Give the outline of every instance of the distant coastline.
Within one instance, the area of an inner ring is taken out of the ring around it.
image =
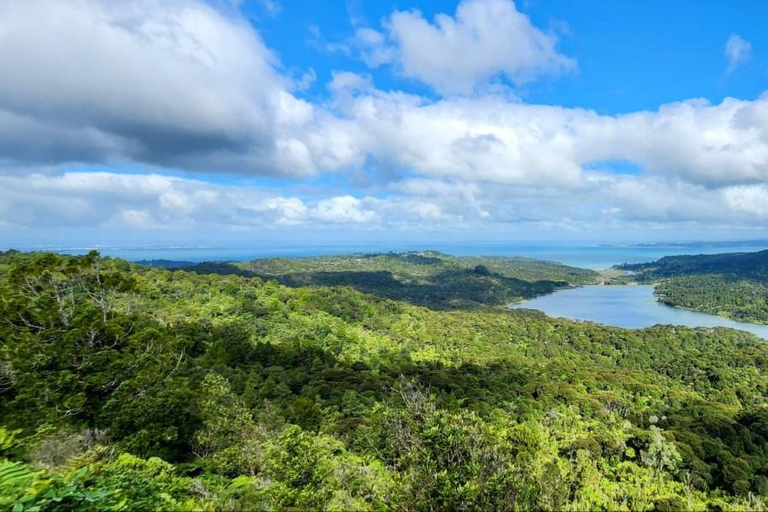
[[[63,246],[3,246],[0,250],[17,249],[24,251],[47,251],[65,254],[85,254],[94,248],[104,256],[117,257],[134,262],[160,260],[196,263],[207,262],[245,261],[273,257],[292,258],[378,252],[400,252],[424,250],[434,250],[458,256],[516,256],[563,263],[571,266],[600,271],[624,263],[642,263],[673,255],[756,251],[768,248],[768,241],[702,242],[665,242],[630,244],[551,242],[465,242],[461,241],[443,242],[424,242],[303,245],[272,243],[256,243],[225,247],[213,244],[186,245],[176,244],[163,245],[141,244],[133,246],[113,245],[108,244],[91,246],[86,244]]]

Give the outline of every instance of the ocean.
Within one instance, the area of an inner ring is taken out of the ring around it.
[[[370,243],[355,245],[323,245],[277,244],[228,247],[218,246],[139,246],[27,247],[20,250],[42,250],[70,254],[83,254],[93,249],[99,250],[102,255],[134,261],[161,259],[192,262],[215,261],[244,261],[261,258],[276,257],[299,257],[359,253],[434,250],[456,255],[517,256],[561,262],[573,266],[592,269],[602,269],[623,263],[637,263],[651,261],[670,255],[691,254],[708,254],[732,252],[751,252],[768,249],[768,241],[752,242],[717,242],[650,244],[582,244],[570,242],[474,242]]]

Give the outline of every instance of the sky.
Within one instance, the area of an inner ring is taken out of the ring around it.
[[[0,248],[100,244],[329,244],[398,241],[565,240],[602,242],[767,239],[768,231],[768,2],[581,0],[343,1],[253,0],[0,0]]]

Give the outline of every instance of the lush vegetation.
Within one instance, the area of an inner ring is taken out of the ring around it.
[[[768,250],[754,253],[743,253],[665,257],[655,262],[620,266],[620,268],[637,272],[635,277],[638,281],[656,283],[655,293],[663,303],[719,315],[737,320],[758,323],[768,323]]]
[[[664,257],[654,262],[646,263],[620,265],[616,268],[637,272],[639,280],[651,281],[664,278],[694,275],[718,274],[763,281],[768,280],[768,250],[750,253],[728,253],[708,255],[689,255]]]
[[[479,265],[487,268],[491,272],[505,277],[531,281],[542,280],[565,281],[571,283],[592,283],[598,275],[593,271],[564,265],[559,263],[520,257],[493,257],[469,256],[457,257],[434,251],[423,252],[383,253],[297,258],[276,258],[256,260],[241,264],[242,267],[260,274],[271,275],[280,275],[311,272],[367,272],[386,271],[391,272],[396,279],[406,281],[432,278],[447,271],[472,270]]]
[[[747,279],[742,279],[729,275],[695,275],[668,279],[663,281],[656,286],[655,293],[663,303],[674,306],[687,308],[714,314],[740,321],[759,323],[768,323],[768,283]]]
[[[596,272],[563,265],[558,263],[522,258],[488,257],[455,257],[432,251],[421,252],[361,254],[289,259],[280,258],[256,260],[245,263],[206,263],[185,267],[191,271],[202,273],[230,274],[276,280],[281,284],[292,287],[317,286],[350,286],[362,292],[437,309],[464,309],[488,306],[501,306],[549,293],[568,285],[596,282],[599,276]]]
[[[486,309],[438,311],[361,293],[349,287],[292,288],[258,278],[145,268],[92,255],[80,258],[41,254],[4,254],[0,264],[0,507],[19,510],[274,509],[382,510],[489,509],[762,510],[768,494],[768,346],[748,333],[722,329],[653,328],[635,331],[548,318],[535,312]]]

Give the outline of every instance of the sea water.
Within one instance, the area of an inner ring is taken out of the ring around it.
[[[72,254],[83,254],[93,249],[99,250],[102,255],[123,258],[130,261],[161,259],[192,262],[213,261],[246,261],[254,259],[272,257],[296,257],[378,252],[391,252],[435,250],[455,255],[518,256],[559,262],[578,267],[593,269],[604,269],[620,263],[637,263],[651,261],[670,255],[691,254],[708,254],[732,252],[750,252],[768,249],[768,242],[699,243],[638,245],[618,244],[581,244],[566,242],[538,242],[534,243],[516,242],[410,242],[406,243],[375,243],[336,245],[272,244],[263,245],[255,244],[232,246],[111,246],[55,247],[45,246],[18,248],[24,250],[41,250]]]

